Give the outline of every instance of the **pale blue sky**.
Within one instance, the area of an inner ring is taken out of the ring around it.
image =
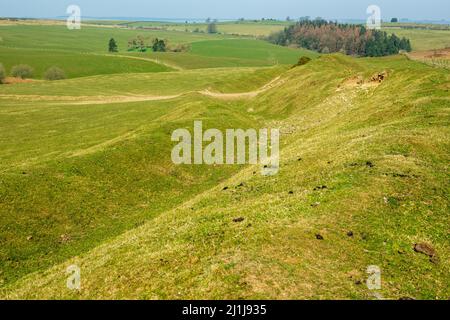
[[[298,17],[307,15],[313,17],[320,16],[330,19],[365,19],[368,5],[375,4],[381,7],[383,19],[388,19],[392,17],[407,18],[418,20],[439,20],[443,19],[450,20],[450,0],[314,0],[124,0],[0,0],[0,16],[7,17],[51,17],[64,16],[66,7],[71,4],[78,4],[82,10],[82,15],[96,17],[137,17],[160,18],[204,18],[209,17],[223,19],[272,17],[283,19],[287,16]]]

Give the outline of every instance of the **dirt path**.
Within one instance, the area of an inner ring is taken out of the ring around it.
[[[55,102],[55,104],[76,105],[87,105],[106,104],[132,102],[156,101],[169,100],[177,98],[185,95],[194,93],[218,99],[231,100],[236,100],[253,98],[262,93],[277,86],[278,86],[285,82],[278,76],[262,87],[253,91],[238,93],[226,93],[214,92],[209,89],[195,91],[191,91],[173,95],[163,95],[159,96],[149,95],[137,95],[115,96],[55,96],[33,95],[10,95],[8,94],[0,95],[0,99],[11,99],[23,101]]]
[[[93,53],[89,53],[87,54],[94,55],[104,56],[111,57],[116,57],[129,59],[136,60],[146,61],[166,66],[167,67],[174,69],[178,71],[182,71],[185,70],[185,69],[177,65],[156,59],[140,57],[124,55],[116,54],[109,54]]]
[[[182,96],[182,94],[176,94],[178,95],[158,96],[110,96],[104,97],[100,99],[94,100],[87,100],[68,103],[66,104],[75,105],[90,105],[107,104],[118,103],[133,102],[156,101],[171,100]]]
[[[167,100],[174,99],[182,96],[182,94],[162,96],[140,95],[118,96],[55,96],[33,95],[7,95],[0,95],[0,99],[10,99],[24,101],[54,102],[55,104],[76,105],[83,105],[106,104],[118,103],[131,102],[152,101]]]
[[[249,98],[253,98],[262,93],[276,86],[280,85],[284,82],[280,80],[280,75],[262,87],[254,91],[239,93],[225,93],[213,92],[208,89],[203,90],[197,92],[203,95],[219,99],[232,100]]]

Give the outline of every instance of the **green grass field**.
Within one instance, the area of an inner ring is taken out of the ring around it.
[[[256,37],[267,36],[274,32],[281,31],[291,23],[281,21],[273,22],[269,21],[265,22],[261,21],[256,22],[250,21],[245,21],[243,22],[221,22],[217,23],[217,32],[221,34],[230,35],[235,35],[251,37]],[[119,25],[125,25],[131,28],[160,28],[165,30],[191,32],[196,32],[205,33],[207,30],[207,23],[175,23],[153,22],[132,22],[130,23],[122,23]],[[113,21],[109,23],[115,24]]]
[[[418,51],[447,48],[450,47],[450,30],[435,30],[413,29],[404,29],[388,27],[385,31],[394,33],[400,37],[405,37],[411,40],[412,47],[414,51]]]
[[[191,43],[197,41],[216,39],[223,39],[220,35],[197,34],[174,31],[142,30],[122,29],[118,28],[86,27],[82,27],[81,30],[69,30],[64,26],[50,26],[46,25],[38,26],[19,25],[17,26],[0,26],[0,36],[2,40],[0,44],[2,47],[25,48],[68,51],[75,52],[90,52],[105,53],[108,48],[108,42],[111,37],[115,38],[121,51],[126,51],[127,41],[139,34],[146,36],[168,39],[174,43]]]
[[[132,73],[142,73],[171,71],[172,69],[164,65],[149,61],[145,61],[120,57],[95,55],[87,53],[76,53],[57,51],[40,50],[17,48],[0,48],[0,61],[9,72],[14,65],[23,64],[29,64],[34,70],[34,77],[38,79],[42,79],[45,73],[50,67],[55,66],[62,68],[69,78],[83,77],[101,74]],[[48,58],[51,54],[51,59]]]
[[[399,36],[411,39],[412,45],[414,50],[423,50],[438,49],[450,47],[450,27],[447,25],[404,23],[383,23],[383,29],[390,33],[395,33]],[[294,22],[278,21],[247,21],[242,22],[238,21],[217,23],[217,30],[223,37],[232,36],[257,37],[263,37],[282,30]],[[184,32],[188,34],[187,37],[194,35],[206,36],[207,23],[191,23],[187,24],[183,23],[149,22],[137,22],[121,23],[112,21],[110,22],[99,22],[105,24],[127,26],[130,28],[144,27],[149,28],[161,28],[161,32],[174,31]],[[192,33],[197,29],[204,33]]]
[[[264,41],[258,41],[215,35],[189,33],[177,31],[155,30],[139,30],[97,27],[84,27],[80,30],[68,30],[64,26],[32,25],[20,25],[16,26],[0,26],[0,61],[8,71],[16,64],[28,64],[35,69],[35,78],[40,79],[49,67],[57,66],[63,69],[70,78],[102,74],[123,73],[143,73],[168,71],[179,68],[192,69],[226,67],[244,67],[271,66],[281,64],[294,64],[301,55],[314,57],[318,55],[306,50],[292,49],[275,46]],[[174,53],[140,53],[128,52],[127,47],[128,40],[138,35],[166,39],[170,44],[189,43],[191,47],[190,52]],[[108,55],[107,49],[108,41],[112,37],[118,42],[119,52],[115,57]],[[47,58],[51,55],[52,59]]]
[[[38,76],[47,65],[60,65],[72,79],[0,85],[0,299],[376,299],[376,294],[385,298],[446,299],[450,298],[450,244],[448,240],[449,172],[450,75],[448,70],[433,67],[398,56],[378,58],[355,58],[336,54],[319,56],[309,51],[279,47],[258,40],[162,31],[170,40],[191,43],[190,53],[131,53],[121,50],[116,57],[106,55],[103,39],[115,36],[121,44],[137,31],[98,27],[82,29],[83,35],[65,37],[65,31],[59,26],[1,26],[0,59],[8,68],[19,60],[34,66]],[[261,176],[259,166],[238,166],[174,165],[171,160],[171,133],[178,128],[192,129],[195,120],[202,120],[205,128],[281,128],[281,164],[278,176]],[[382,289],[375,293],[364,286],[370,264],[382,269]],[[74,263],[81,268],[81,291],[71,291],[66,286],[66,268]],[[438,254],[434,260],[413,250],[414,243],[428,242]],[[290,68],[304,54],[313,60],[302,67]],[[381,83],[370,79],[383,71],[388,75]],[[145,31],[159,36],[160,31]]]

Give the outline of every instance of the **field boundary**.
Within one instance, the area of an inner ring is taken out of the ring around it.
[[[92,55],[103,56],[112,57],[125,58],[135,60],[146,61],[151,62],[165,66],[169,68],[174,69],[178,71],[182,71],[185,70],[185,69],[175,64],[170,63],[157,59],[148,58],[144,57],[138,57],[126,55],[118,54],[119,55],[111,54],[92,53],[88,53],[86,54]]]
[[[409,60],[419,62],[427,65],[433,67],[441,68],[445,69],[450,70],[450,60],[446,59],[439,59],[433,58],[429,59],[423,58],[419,58],[415,57],[408,53],[404,53],[404,56]]]

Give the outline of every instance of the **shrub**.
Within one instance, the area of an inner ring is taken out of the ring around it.
[[[295,67],[302,66],[310,62],[311,60],[311,58],[304,56],[302,56],[299,60],[296,65],[292,66]]]
[[[118,52],[118,46],[114,38],[111,38],[109,42],[109,52]]]
[[[0,84],[3,83],[4,80],[6,76],[5,68],[4,68],[3,64],[0,63]]]
[[[173,52],[186,52],[190,50],[190,46],[187,44],[178,44],[174,45],[166,45],[166,51]]]
[[[30,66],[26,65],[16,65],[18,66],[14,66],[11,71],[11,75],[14,77],[17,77],[22,79],[31,78],[33,75],[33,70]]]
[[[155,38],[153,41],[152,50],[155,52],[166,52],[166,43],[165,41],[161,39]]]
[[[57,67],[51,67],[46,71],[44,75],[44,79],[52,81],[55,80],[61,80],[66,79],[66,75],[64,71],[61,69]]]

